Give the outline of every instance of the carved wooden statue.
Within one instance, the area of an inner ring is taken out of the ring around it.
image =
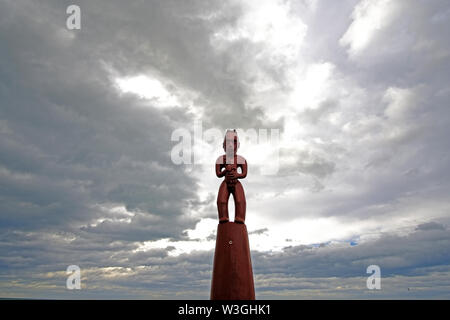
[[[219,157],[216,162],[215,169],[217,177],[226,177],[220,186],[217,201],[219,221],[217,232],[216,245],[211,290],[211,299],[216,300],[255,300],[253,275],[247,229],[245,224],[246,206],[246,201],[243,187],[239,180],[245,178],[247,174],[247,164],[246,159],[236,153],[239,146],[239,141],[236,130],[227,130],[224,141],[223,146],[225,154]],[[229,222],[228,205],[230,194],[232,194],[235,204],[235,222]]]

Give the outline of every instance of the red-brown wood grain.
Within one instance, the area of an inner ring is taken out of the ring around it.
[[[253,275],[247,229],[245,224],[232,222],[218,224],[216,244],[211,290],[211,300],[254,300],[255,298]]]

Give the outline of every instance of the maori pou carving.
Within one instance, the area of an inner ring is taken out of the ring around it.
[[[220,178],[225,176],[224,180],[220,186],[217,201],[219,220],[220,223],[229,222],[228,207],[228,203],[231,193],[235,202],[235,222],[240,223],[245,223],[246,205],[245,193],[241,183],[240,184],[239,179],[244,179],[247,175],[247,164],[246,159],[236,153],[239,146],[239,140],[236,131],[228,130],[226,133],[223,145],[226,154],[219,157],[216,162],[216,175]]]
[[[219,222],[217,233],[211,289],[211,299],[216,300],[255,300],[254,284],[247,228],[245,224],[246,208],[246,201],[243,186],[239,180],[244,179],[247,175],[247,162],[244,157],[236,154],[239,147],[239,140],[236,130],[227,130],[223,144],[225,154],[218,158],[215,165],[215,171],[218,178],[226,177],[219,187],[217,203]],[[231,194],[235,202],[235,222],[229,222],[228,202]]]

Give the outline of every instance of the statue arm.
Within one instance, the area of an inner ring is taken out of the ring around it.
[[[223,165],[218,164],[217,163],[215,167],[216,171],[216,176],[219,178],[223,177],[226,173],[226,170],[222,170],[221,172],[222,166]]]
[[[225,166],[220,162],[223,162],[223,158],[221,157],[219,157],[216,162],[215,167],[216,175],[219,179],[220,178],[226,175],[226,170],[222,170],[222,168]]]
[[[246,178],[247,174],[247,162],[244,158],[243,161],[244,159],[244,163],[240,165],[242,172],[243,173],[238,173],[237,176],[238,179],[242,179]]]

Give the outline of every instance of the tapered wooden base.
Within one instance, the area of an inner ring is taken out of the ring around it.
[[[214,262],[211,289],[211,300],[255,300],[254,284],[251,260],[250,252],[247,229],[245,224],[230,222],[218,224]]]

